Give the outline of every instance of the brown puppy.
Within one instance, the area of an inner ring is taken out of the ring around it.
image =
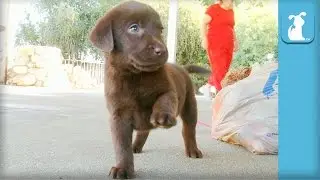
[[[98,48],[105,52],[106,59],[105,72],[105,93],[108,110],[111,116],[110,121],[112,137],[116,156],[116,164],[110,171],[109,175],[113,178],[134,178],[134,168],[133,153],[140,153],[146,141],[149,134],[149,130],[160,127],[165,128],[169,128],[176,125],[176,119],[179,114],[183,122],[183,127],[182,132],[185,145],[185,152],[188,157],[197,158],[201,158],[202,154],[197,145],[196,138],[197,106],[192,82],[187,72],[211,73],[207,70],[196,66],[190,66],[183,68],[173,64],[167,64],[168,52],[165,44],[162,38],[162,33],[163,27],[158,13],[148,5],[133,1],[127,1],[113,8],[104,16],[98,20],[96,25],[92,30],[90,34],[90,41]],[[136,138],[132,145],[132,140],[133,130],[137,131]]]

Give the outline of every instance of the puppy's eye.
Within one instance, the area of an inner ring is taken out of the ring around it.
[[[129,31],[129,32],[134,33],[135,33],[139,32],[139,28],[140,29],[138,24],[132,24],[131,26],[130,24]]]

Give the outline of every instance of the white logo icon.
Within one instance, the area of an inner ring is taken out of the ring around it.
[[[302,16],[306,16],[308,14],[305,12],[301,12],[300,14],[296,15],[289,15],[289,20],[292,20],[293,18],[293,23],[288,29],[288,38],[293,41],[302,41],[307,39],[303,37],[303,33],[302,32],[303,26],[305,23],[304,18],[303,20]]]

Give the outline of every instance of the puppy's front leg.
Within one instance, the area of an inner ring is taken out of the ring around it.
[[[158,127],[169,128],[175,125],[176,125],[176,113],[178,105],[178,102],[177,97],[175,92],[170,91],[166,93],[159,97],[153,106],[153,110],[151,116],[150,121],[153,126],[154,127]]]
[[[110,122],[111,126],[111,131],[114,148],[115,152],[116,162],[116,166],[111,168],[110,173],[109,171],[109,176],[114,179],[129,179],[134,178],[134,162],[133,158],[132,141],[133,128],[128,118],[119,117],[117,116],[118,117],[113,117]]]

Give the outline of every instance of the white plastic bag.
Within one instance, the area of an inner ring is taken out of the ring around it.
[[[216,139],[224,141],[233,144],[241,145],[250,151],[255,154],[278,154],[278,72],[278,64],[274,62],[271,62],[256,69],[254,68],[251,73],[250,76],[232,85],[228,86],[220,91],[214,100],[213,104],[212,131],[212,137]]]

